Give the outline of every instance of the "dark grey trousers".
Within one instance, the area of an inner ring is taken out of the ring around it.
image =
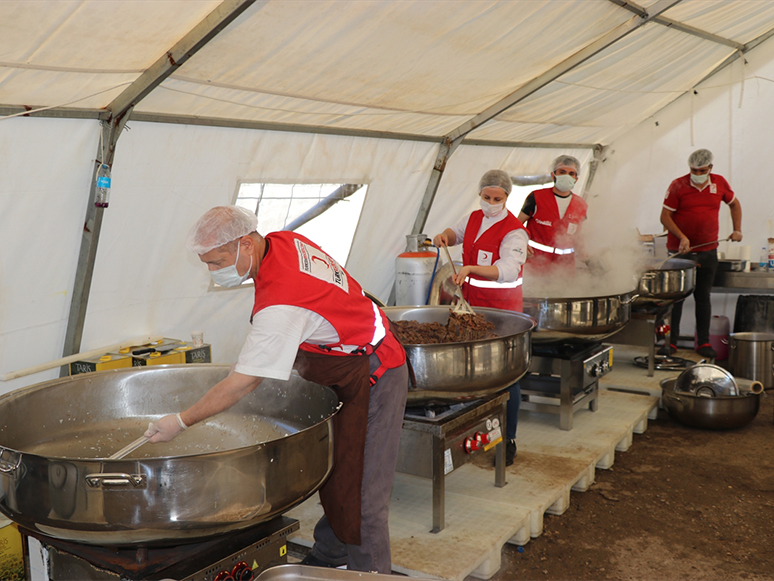
[[[400,437],[408,389],[408,372],[405,364],[401,367],[388,370],[371,389],[370,394],[365,450],[362,496],[361,545],[344,544],[337,538],[324,515],[318,522],[314,531],[315,542],[311,552],[316,558],[336,566],[346,564],[350,570],[391,574],[391,556],[388,524],[389,504],[397,460]],[[379,358],[371,354],[370,361],[372,373],[379,365]]]

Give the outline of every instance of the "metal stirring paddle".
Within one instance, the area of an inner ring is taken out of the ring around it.
[[[469,304],[464,298],[461,286],[455,282],[459,293],[460,302],[458,302],[454,309],[455,312],[460,312],[470,314],[475,314],[475,312]],[[448,260],[452,268],[455,277],[457,273],[454,263],[451,258],[447,245],[443,245]]]
[[[137,449],[143,445],[150,439],[143,435],[142,436],[126,446],[108,457],[108,459],[113,460],[121,459],[130,453]]]

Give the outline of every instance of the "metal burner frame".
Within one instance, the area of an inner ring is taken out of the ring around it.
[[[470,403],[457,410],[432,418],[406,414],[403,421],[397,470],[399,472],[432,479],[432,532],[437,533],[445,528],[445,477],[454,470],[494,447],[495,451],[495,487],[505,487],[505,448],[504,444],[506,409],[509,393],[505,390],[497,395]]]
[[[220,571],[229,570],[242,561],[252,568],[255,564],[254,575],[270,566],[287,563],[287,536],[300,529],[299,521],[285,516],[278,516],[271,520],[240,531],[236,531],[198,542],[169,547],[113,547],[105,548],[52,538],[20,527],[22,535],[28,579],[32,581],[60,581],[74,579],[114,579],[118,581],[177,579],[181,581],[212,581]],[[31,562],[31,540],[40,553],[45,571],[40,571]]]
[[[670,304],[651,311],[644,311],[632,312],[630,320],[621,331],[605,340],[609,343],[645,346],[648,350],[648,356],[647,377],[654,377],[656,350],[656,328],[660,320],[666,320],[671,324],[672,305]]]
[[[521,388],[522,397],[521,408],[544,413],[559,414],[559,428],[568,431],[573,429],[573,414],[586,405],[593,412],[598,411],[598,380],[612,369],[612,346],[594,345],[575,353],[546,355],[533,353],[529,374],[522,379]]]

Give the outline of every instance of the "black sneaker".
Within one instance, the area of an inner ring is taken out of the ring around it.
[[[315,556],[310,552],[306,556],[301,562],[300,564],[303,565],[315,567],[333,568],[337,568],[337,565],[323,561]]]
[[[517,448],[515,440],[506,440],[505,462],[506,466],[511,466],[514,462],[514,460],[517,454]]]
[[[716,351],[713,348],[710,343],[705,343],[696,348],[696,352],[703,357],[710,359],[715,359],[717,355]]]
[[[666,343],[657,351],[658,355],[666,356],[670,356],[676,353],[677,349],[675,345]]]

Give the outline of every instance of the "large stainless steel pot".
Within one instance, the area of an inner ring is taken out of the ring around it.
[[[652,259],[646,264],[647,269],[639,280],[638,295],[634,302],[634,310],[656,306],[665,306],[688,296],[694,290],[697,265],[694,261],[684,259],[675,258],[664,261],[660,259]]]
[[[760,381],[766,389],[774,387],[774,333],[765,333],[743,332],[731,334],[729,338],[729,353],[728,364],[729,370],[735,376]]]
[[[404,344],[416,383],[410,382],[408,400],[409,404],[471,400],[496,393],[518,380],[528,371],[531,357],[531,334],[536,322],[522,313],[496,309],[477,307],[473,309],[495,325],[496,338],[457,343],[435,344]],[[421,323],[434,322],[444,324],[448,321],[450,309],[446,306],[419,306],[415,307],[387,307],[383,309],[391,320],[415,320]]]
[[[258,388],[230,409],[186,430],[171,443],[144,446],[123,460],[104,459],[143,433],[148,423],[163,414],[187,408],[230,371],[228,366],[183,365],[136,368],[78,375],[37,384],[0,397],[0,511],[20,525],[52,537],[96,545],[161,544],[181,543],[244,528],[280,515],[312,494],[326,479],[332,467],[332,418],[340,407],[334,391],[294,376],[287,382],[265,379]]]
[[[667,412],[677,421],[691,427],[707,429],[730,429],[739,428],[747,424],[755,418],[758,412],[760,403],[760,395],[747,392],[737,396],[722,396],[708,397],[681,392],[676,392],[674,388],[675,378],[668,378],[660,382],[663,391],[662,400]]]
[[[593,297],[571,298],[545,298],[523,297],[523,311],[538,322],[532,338],[535,344],[596,342],[609,337],[624,327],[631,317],[631,304],[636,296],[633,291],[624,294]]]

